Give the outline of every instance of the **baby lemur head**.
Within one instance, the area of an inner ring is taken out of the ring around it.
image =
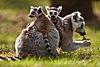
[[[80,12],[78,11],[74,12],[70,15],[72,15],[71,18],[73,30],[74,31],[78,33],[82,36],[86,35],[85,28],[84,30],[85,22],[83,17],[82,17]]]
[[[49,6],[46,6],[47,14],[51,19],[53,19],[57,18],[60,13],[62,9],[62,6],[57,7],[59,8],[53,7],[50,8]]]
[[[41,6],[37,7],[30,6],[30,11],[29,16],[30,18],[37,17],[38,17],[43,13],[42,8]]]

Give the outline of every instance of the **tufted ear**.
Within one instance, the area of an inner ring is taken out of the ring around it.
[[[81,13],[82,12],[77,11],[76,12],[80,17]]]
[[[59,12],[61,12],[62,8],[62,6],[59,6],[58,9]]]
[[[42,11],[42,7],[40,5],[38,8],[38,13],[41,13]]]
[[[35,7],[31,6],[30,6],[31,9]]]
[[[49,6],[44,7],[47,9],[45,10],[49,10],[50,9]]]
[[[78,14],[76,12],[73,16],[73,18],[75,21],[76,22],[77,22],[78,16]]]

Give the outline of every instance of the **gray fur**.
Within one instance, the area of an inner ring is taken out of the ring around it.
[[[77,11],[78,12],[73,12],[73,13],[68,15],[63,18],[62,18],[58,16],[60,14],[54,15],[54,14],[50,15],[50,12],[53,12],[51,13],[55,12],[59,13],[58,9],[57,11],[58,8],[54,7],[49,8],[48,5],[46,8],[48,16],[50,17],[51,21],[52,21],[59,32],[60,36],[60,42],[59,47],[61,47],[63,51],[68,51],[66,52],[73,51],[74,51],[78,49],[78,48],[90,46],[91,43],[89,41],[85,41],[80,43],[78,42],[74,42],[73,39],[73,32],[77,32],[78,33],[83,31],[80,31],[85,29],[79,26],[81,26],[80,22],[81,23],[84,23],[84,18],[81,16],[80,17],[81,14],[81,13]],[[83,29],[78,30],[80,29],[76,29],[79,27]],[[52,16],[53,15],[56,17],[54,19]],[[77,21],[81,19],[80,18],[83,20],[83,21]]]
[[[91,42],[89,41],[81,41],[83,42],[79,41],[73,41],[73,32],[75,32],[73,29],[73,24],[71,18],[72,17],[74,16],[71,14],[66,16],[63,18],[64,28],[63,26],[64,30],[64,34],[62,39],[63,39],[61,43],[61,48],[62,50],[67,52],[74,51],[78,49],[83,47],[87,47],[91,45]],[[76,21],[76,23],[77,23],[77,22]]]
[[[42,33],[40,33],[36,27],[37,26],[33,26],[33,27],[30,31],[29,29],[25,35],[24,29],[17,39],[15,45],[16,53],[18,57],[23,57],[23,58],[27,56],[34,56],[39,57],[40,56],[44,57],[48,56],[48,51],[47,51],[43,41],[43,37]],[[59,38],[58,35],[59,35],[57,30],[55,29],[54,29],[50,30],[50,32],[48,34],[49,41],[53,51],[55,51],[58,46],[58,42]],[[25,29],[27,30],[27,29],[29,26]]]
[[[74,51],[80,48],[85,47],[86,47],[90,46],[91,42],[87,41],[81,41],[77,42],[79,41],[73,41],[75,42],[71,42],[73,43],[65,46],[64,47],[66,48],[62,49],[68,52]],[[80,43],[79,44],[79,42],[80,42]]]

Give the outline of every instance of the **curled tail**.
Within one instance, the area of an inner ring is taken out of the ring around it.
[[[0,55],[0,61],[5,61],[3,60],[7,61],[11,61],[10,60],[14,61],[18,60],[22,60],[23,59],[15,56],[13,57],[1,57]]]
[[[59,55],[58,50],[57,52],[57,48],[54,52],[52,49],[49,42],[47,35],[44,35],[44,42],[46,46],[46,48],[48,52],[50,55],[55,57],[55,56]]]

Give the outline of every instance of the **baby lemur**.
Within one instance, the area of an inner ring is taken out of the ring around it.
[[[48,17],[46,16],[42,10],[42,7],[41,6],[37,7],[35,7],[31,6],[29,17],[31,18],[36,17],[36,20],[29,25],[28,24],[27,29],[26,27],[18,37],[16,40],[15,47],[17,56],[20,57],[24,58],[24,57],[29,56],[33,56],[40,57],[38,56],[44,57],[50,55],[54,55],[52,56],[58,55],[57,46],[58,48],[59,40],[59,34],[55,27]]]
[[[63,25],[63,21],[61,17],[59,15],[62,9],[62,6],[57,7],[59,8],[53,7],[49,8],[49,6],[46,6],[47,14],[49,18],[50,18],[52,22],[55,26],[59,32],[60,36],[59,48],[60,46],[60,42],[61,44],[63,33],[62,35],[63,31],[63,27],[62,29]]]
[[[82,41],[84,42],[80,41],[75,42],[77,41],[73,41],[73,32],[76,32],[83,36],[84,35],[86,35],[84,28],[85,24],[84,18],[82,17],[80,12],[76,11],[78,12],[73,12],[73,13],[68,15],[63,18],[59,17],[59,15],[61,11],[62,7],[60,5],[58,8],[54,7],[48,8],[50,7],[46,6],[47,14],[52,21],[59,32],[60,36],[60,42],[61,40],[60,46],[63,51],[67,51],[67,52],[76,50],[77,49],[82,47],[86,47],[90,45],[91,43],[88,41]]]

